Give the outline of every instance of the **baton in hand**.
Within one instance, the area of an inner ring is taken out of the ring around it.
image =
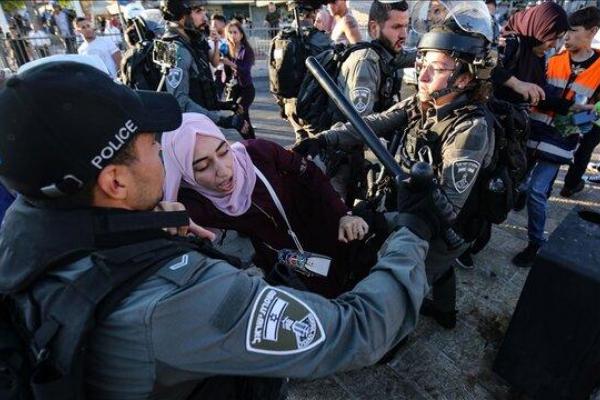
[[[392,175],[397,183],[403,180],[410,179],[410,175],[405,173],[401,168],[387,149],[381,142],[375,133],[362,118],[322,66],[314,57],[308,57],[306,61],[306,66],[310,72],[359,134],[363,141],[375,155],[382,164]],[[444,240],[451,250],[455,249],[464,244],[464,241],[451,227],[443,234]]]

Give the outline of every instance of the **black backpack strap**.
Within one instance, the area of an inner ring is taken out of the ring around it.
[[[32,379],[32,389],[36,397],[42,399],[62,398],[67,399],[76,398],[82,384],[83,356],[82,348],[89,333],[99,319],[108,316],[131,291],[136,286],[163,266],[166,262],[180,254],[187,252],[190,248],[174,245],[170,240],[158,239],[138,244],[98,252],[78,261],[86,270],[75,280],[67,284],[57,299],[51,306],[46,318],[34,333],[32,347],[37,359],[37,370]]]
[[[68,372],[73,360],[76,345],[86,331],[92,327],[88,319],[110,292],[117,291],[127,282],[133,278],[139,283],[139,276],[146,278],[162,266],[162,263],[188,250],[177,246],[166,240],[158,239],[138,245],[125,246],[117,249],[97,252],[76,262],[86,269],[78,278],[67,285],[53,304],[47,318],[34,333],[34,349],[39,361],[48,355],[48,346],[51,341],[56,341],[52,347],[65,350],[58,353],[53,353],[52,357],[64,372]]]

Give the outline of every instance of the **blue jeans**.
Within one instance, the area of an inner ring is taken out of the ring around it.
[[[10,192],[1,185],[0,186],[0,223],[1,223],[4,217],[4,215],[9,206],[11,205],[14,200],[14,198]]]
[[[527,206],[528,210],[528,234],[529,242],[540,246],[545,242],[544,233],[548,195],[550,191],[560,166],[559,164],[543,161],[537,161],[530,173],[528,188]]]

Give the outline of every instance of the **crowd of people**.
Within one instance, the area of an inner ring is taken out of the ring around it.
[[[543,245],[548,202],[561,165],[570,165],[560,196],[573,197],[585,187],[584,174],[600,138],[600,51],[591,46],[600,28],[600,8],[589,6],[569,13],[550,0],[515,13],[499,24],[494,17],[495,1],[443,2],[373,1],[368,14],[368,41],[363,38],[346,0],[292,2],[297,21],[290,30],[279,30],[280,16],[274,4],[269,4],[265,25],[274,32],[269,82],[282,116],[294,129],[296,142],[291,150],[256,136],[249,113],[256,94],[251,70],[256,57],[242,22],[216,14],[209,17],[203,0],[167,0],[161,10],[167,23],[164,31],[154,30],[143,18],[131,21],[124,34],[130,50],[123,57],[118,43],[98,36],[93,21],[55,12],[57,30],[81,35],[80,58],[45,57],[0,80],[0,204],[10,204],[0,231],[0,314],[9,307],[16,330],[26,332],[34,356],[30,386],[40,398],[164,398],[285,399],[288,378],[316,378],[389,360],[423,315],[433,318],[443,329],[454,329],[458,319],[455,267],[474,268],[473,256],[486,247],[493,233],[492,225],[504,222],[510,212],[527,207],[529,244],[511,260],[517,267],[530,268]],[[355,113],[384,144],[399,170],[382,170],[366,157],[365,133],[314,81],[298,60],[311,54],[323,63]],[[222,254],[216,239],[231,230],[250,239],[255,251],[251,269],[239,260],[240,254]],[[43,25],[34,24],[31,44],[40,51],[44,50]],[[407,88],[403,71],[415,68],[417,85]],[[221,129],[237,129],[243,141],[228,141]],[[305,78],[291,89],[287,79],[302,70]],[[414,49],[406,47],[410,36],[416,37]]]

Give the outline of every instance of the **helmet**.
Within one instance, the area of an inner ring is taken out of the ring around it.
[[[288,9],[291,10],[294,8],[297,8],[299,12],[309,12],[313,11],[318,10],[327,3],[326,0],[289,0],[288,3]]]
[[[486,80],[490,78],[491,72],[497,63],[497,53],[494,43],[494,37],[493,20],[486,5],[483,0],[467,1],[431,0],[433,1],[420,1],[415,5],[411,14],[412,28],[422,36],[417,47],[421,54],[431,50],[439,50],[447,52],[460,63],[467,66],[469,71],[478,80]]]
[[[163,13],[165,20],[174,22],[178,21],[183,17],[190,14],[192,9],[196,7],[202,7],[206,6],[207,2],[206,0],[164,0],[161,9]]]

